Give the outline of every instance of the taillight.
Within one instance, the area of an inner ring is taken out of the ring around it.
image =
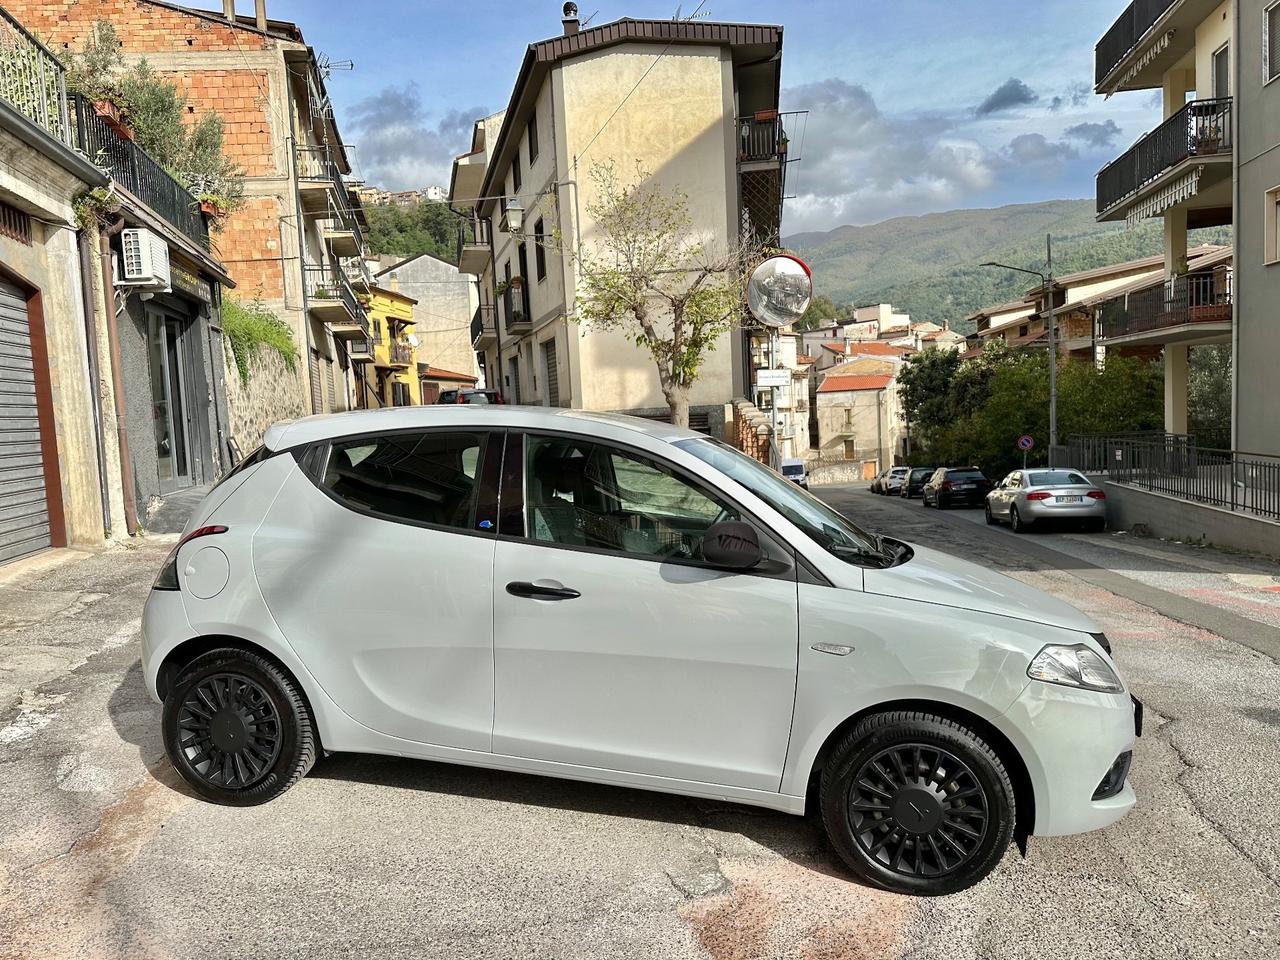
[[[1088,497],[1095,500],[1103,500],[1107,499],[1105,492],[1098,490],[1087,492]]]
[[[951,481],[944,481],[941,485],[941,490],[950,490],[954,487]]]
[[[1049,499],[1053,496],[1051,493],[1040,491],[1042,492],[1034,492],[1027,494],[1026,499],[1029,501],[1041,501]]]
[[[206,536],[226,533],[228,529],[225,525],[208,525],[196,529],[179,540],[168,555],[153,585],[153,589],[160,590],[179,590],[179,584],[176,566],[176,561],[181,548],[192,540]]]

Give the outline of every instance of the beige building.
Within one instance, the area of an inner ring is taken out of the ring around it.
[[[885,467],[893,465],[902,448],[905,431],[899,408],[896,379],[898,364],[890,360],[869,358],[849,362],[833,368],[824,375],[816,393],[815,404],[819,458],[826,460],[861,461],[864,479],[871,479]]]
[[[413,309],[414,327],[413,333],[416,362],[424,368],[458,374],[470,387],[480,376],[475,353],[472,348],[473,324],[479,315],[479,300],[476,277],[462,272],[455,265],[428,252],[396,262],[396,258],[383,258],[376,270],[376,281],[417,301]]]
[[[695,229],[711,248],[735,247],[742,235],[777,241],[788,141],[778,107],[782,29],[777,26],[629,19],[581,30],[576,18],[566,18],[562,35],[529,46],[506,111],[477,121],[470,151],[455,161],[450,187],[450,204],[472,217],[463,239],[460,269],[480,276],[475,348],[481,356],[486,382],[514,402],[660,415],[668,412],[653,361],[619,332],[580,329],[573,321],[573,304],[579,281],[573,261],[559,253],[554,237],[569,247],[598,245],[601,239],[588,211],[595,199],[591,164],[612,160],[624,178],[640,164],[660,187],[684,191]],[[752,380],[748,337],[736,331],[724,334],[709,353],[690,395],[691,421],[719,429],[729,400],[747,395]]]
[[[1253,89],[1264,84],[1263,65],[1255,62],[1236,71],[1237,43],[1234,0],[1133,0],[1096,46],[1095,91],[1106,96],[1129,91],[1161,91],[1165,121],[1100,171],[1097,177],[1098,220],[1137,222],[1158,216],[1164,223],[1164,253],[1159,266],[1165,281],[1161,298],[1143,298],[1125,318],[1113,320],[1099,344],[1107,349],[1159,348],[1164,359],[1165,428],[1172,433],[1187,432],[1188,349],[1194,345],[1232,342],[1233,323],[1228,311],[1216,312],[1211,320],[1196,319],[1192,308],[1206,306],[1231,307],[1232,287],[1189,276],[1188,229],[1233,224],[1235,148],[1240,128],[1234,107],[1233,86],[1237,75]],[[1267,24],[1262,17],[1241,28],[1252,33]],[[1261,194],[1249,203],[1263,204]]]

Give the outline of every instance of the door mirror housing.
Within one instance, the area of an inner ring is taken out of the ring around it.
[[[728,570],[749,570],[760,564],[763,554],[758,535],[753,525],[740,521],[723,521],[709,528],[702,542],[702,553],[704,561],[715,567]]]

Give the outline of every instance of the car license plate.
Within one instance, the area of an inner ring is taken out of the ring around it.
[[[966,489],[972,489],[975,485],[971,483],[960,483],[956,485],[957,489],[965,490]]]
[[[1072,495],[1068,496],[1057,496],[1055,500],[1059,503],[1078,503],[1082,502],[1082,497],[1078,495]]]

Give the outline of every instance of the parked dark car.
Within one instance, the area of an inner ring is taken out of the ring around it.
[[[941,509],[957,506],[977,507],[985,505],[987,495],[992,489],[992,482],[977,467],[938,468],[922,487],[923,506],[934,506]]]
[[[921,495],[924,485],[937,469],[933,467],[912,467],[909,474],[905,477],[898,492],[902,498],[911,498]]]
[[[499,391],[491,389],[457,389],[441,391],[437,404],[483,404],[496,405],[504,402]]]

